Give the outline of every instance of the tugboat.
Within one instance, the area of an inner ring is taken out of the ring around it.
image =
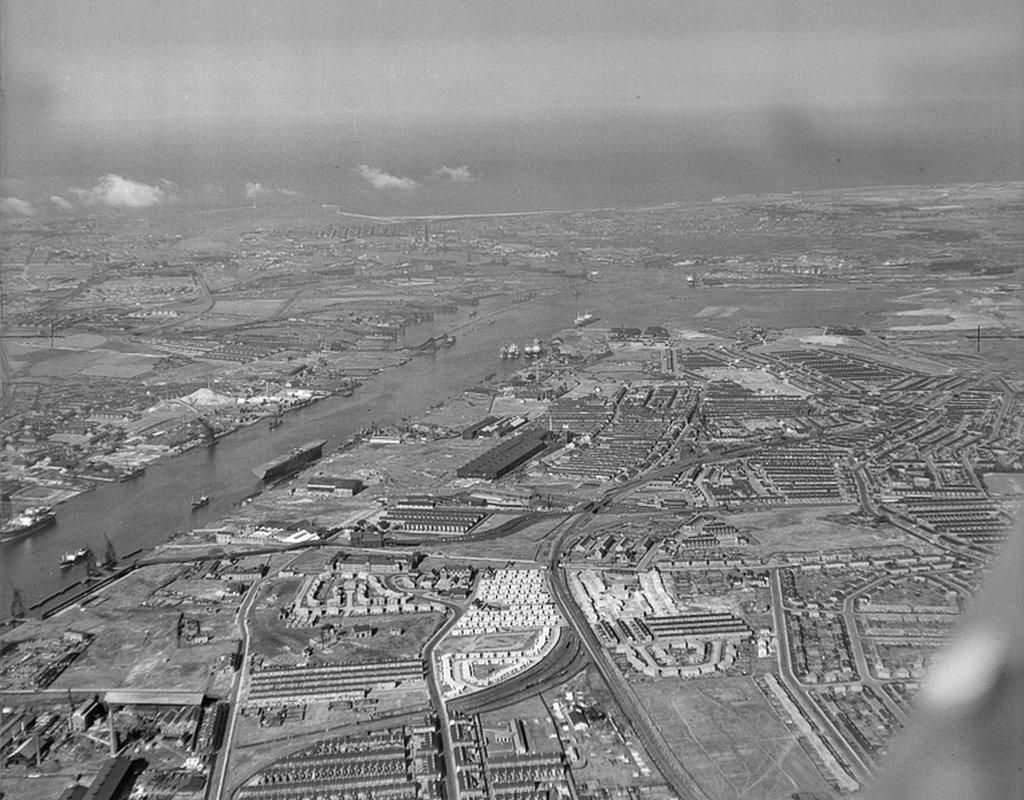
[[[190,504],[190,508],[193,512],[209,504],[211,497],[204,494],[197,499],[193,499]]]
[[[88,548],[82,548],[75,551],[66,551],[61,557],[59,562],[61,569],[66,569],[88,556]]]

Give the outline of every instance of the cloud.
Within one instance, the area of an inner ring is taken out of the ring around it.
[[[377,189],[388,189],[411,190],[418,188],[419,184],[415,181],[406,177],[401,177],[389,174],[378,168],[372,168],[364,164],[365,165],[359,165],[358,170],[361,176],[373,187]]]
[[[130,180],[114,174],[107,174],[99,179],[97,185],[88,190],[73,187],[69,190],[74,194],[87,206],[105,205],[116,208],[145,208],[176,198],[168,195],[161,188]]]
[[[254,200],[259,199],[264,199],[272,197],[273,193],[271,190],[265,188],[259,183],[247,182],[245,186],[245,195],[246,199]]]
[[[302,193],[292,190],[284,188],[272,189],[264,186],[259,182],[247,182],[245,185],[245,195],[246,199],[254,201],[259,200],[271,200],[283,198],[296,199],[303,197]]]
[[[49,197],[49,201],[63,211],[71,211],[73,208],[73,204],[66,199],[57,195]]]
[[[0,199],[0,213],[30,216],[35,214],[36,210],[31,203],[15,197],[4,197]]]
[[[474,177],[467,166],[452,168],[445,165],[435,171],[435,175],[452,183],[459,184],[465,184],[473,181]]]

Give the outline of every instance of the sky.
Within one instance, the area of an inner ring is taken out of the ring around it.
[[[450,2],[81,2],[8,0],[0,4],[0,84],[3,94],[0,164],[4,197],[54,214],[101,208],[151,208],[187,204],[335,202],[371,210],[549,207],[658,202],[727,193],[874,184],[1006,180],[1022,173],[1022,13],[1020,2],[955,3],[944,0],[837,2]],[[3,212],[20,213],[9,201]]]

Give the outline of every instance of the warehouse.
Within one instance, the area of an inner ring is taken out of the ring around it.
[[[535,431],[526,433],[501,443],[470,462],[457,469],[457,477],[468,477],[494,480],[508,473],[544,450],[547,446],[543,434]]]

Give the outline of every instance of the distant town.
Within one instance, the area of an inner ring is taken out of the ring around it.
[[[362,218],[329,208],[5,219],[2,239],[3,507],[0,601],[0,788],[18,799],[132,797],[195,800],[333,798],[633,800],[850,797],[870,784],[914,709],[919,689],[1024,509],[1024,384],[1019,183],[765,195],[650,208],[482,217]]]

